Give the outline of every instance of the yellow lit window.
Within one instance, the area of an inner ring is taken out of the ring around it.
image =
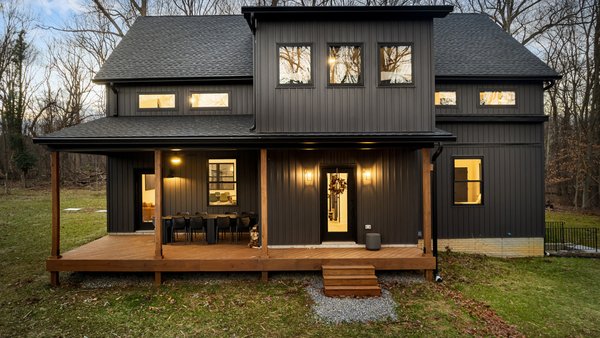
[[[478,205],[483,204],[482,187],[482,158],[466,158],[464,159],[454,159],[454,204],[461,204]]]
[[[208,165],[209,173],[208,185],[209,201],[209,206],[228,206],[237,205],[237,184],[236,159],[209,159]]]
[[[516,105],[516,93],[513,91],[480,91],[480,105],[484,106],[492,106],[496,105],[505,106]]]
[[[176,107],[175,102],[175,94],[139,94],[139,109],[168,109]]]
[[[194,93],[191,95],[190,102],[192,108],[229,108],[229,93]]]
[[[457,104],[456,93],[455,91],[436,91],[435,94],[435,105],[438,106],[454,106]]]

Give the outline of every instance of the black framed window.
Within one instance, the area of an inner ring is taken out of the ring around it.
[[[229,108],[229,92],[197,92],[191,94],[190,99],[190,108],[195,109],[225,109]]]
[[[454,177],[453,188],[454,196],[453,200],[455,205],[483,205],[483,173],[482,158],[469,157],[471,158],[454,158],[453,163]]]
[[[176,95],[173,93],[139,93],[138,96],[138,109],[176,109]]]
[[[236,159],[210,159],[208,165],[208,197],[209,205],[237,205],[237,184],[236,163]]]
[[[457,104],[457,98],[456,91],[436,91],[434,97],[434,102],[436,106],[456,106]]]
[[[363,79],[362,44],[328,44],[328,84],[333,86],[338,85],[362,85]]]
[[[516,106],[516,92],[511,90],[503,91],[480,91],[479,96],[479,100],[480,106]]]
[[[312,70],[312,46],[309,44],[278,44],[277,48],[278,52],[278,86],[305,86],[312,85],[313,81]]]
[[[379,85],[384,86],[396,86],[411,85],[414,83],[413,72],[413,46],[409,44],[384,43],[386,44],[379,44]]]

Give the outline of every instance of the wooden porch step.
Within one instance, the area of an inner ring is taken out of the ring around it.
[[[322,265],[323,276],[324,294],[331,297],[342,296],[354,296],[365,297],[380,296],[381,292],[375,272],[375,267],[371,265]]]
[[[360,286],[378,286],[378,281],[376,275],[345,275],[341,276],[335,275],[330,276],[323,276],[323,282],[324,286]]]

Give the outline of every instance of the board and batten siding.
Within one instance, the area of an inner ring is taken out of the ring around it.
[[[467,83],[446,83],[437,81],[435,87],[436,91],[456,91],[457,99],[457,105],[452,107],[436,106],[435,108],[436,114],[467,114],[516,115],[520,114],[529,115],[540,115],[544,114],[543,101],[543,86],[542,82],[519,82],[509,83],[505,82],[497,83],[484,82],[476,83],[471,82]],[[481,91],[515,91],[516,95],[516,105],[496,107],[490,106],[481,106],[479,95]]]
[[[320,166],[356,166],[356,207],[357,243],[365,243],[365,224],[372,224],[372,232],[380,232],[383,244],[416,244],[421,220],[421,186],[418,151],[411,149],[373,149],[369,150],[268,150],[269,210],[269,245],[284,245],[321,244]],[[362,169],[371,169],[372,179],[370,184],[362,184]],[[312,170],[314,174],[313,185],[306,185],[304,181],[304,170]]]
[[[487,124],[471,123],[438,123],[438,127],[451,132],[457,136],[457,142],[453,144],[444,144],[444,150],[437,161],[437,213],[439,238],[498,238],[521,237],[544,237],[544,174],[543,123],[520,124],[514,123],[491,123]],[[481,156],[483,160],[483,205],[453,205],[453,158],[462,156]]]
[[[248,115],[254,114],[253,91],[253,84],[220,85],[185,85],[152,85],[122,86],[118,87],[118,116],[161,116],[194,115]],[[148,93],[164,93],[168,94],[172,93],[176,94],[176,108],[171,110],[167,109],[155,110],[150,109],[146,110],[138,110],[138,94],[146,94]],[[199,109],[190,107],[190,101],[191,94],[196,92],[207,93],[229,93],[229,108],[223,109]],[[115,114],[116,96],[107,85],[106,87],[107,103],[107,115],[112,116]]]
[[[210,213],[257,211],[259,207],[258,194],[258,153],[254,151],[217,151],[199,152],[182,152],[177,155],[182,157],[182,164],[176,168],[172,168],[173,177],[163,179],[163,215],[173,215],[179,212],[188,212],[192,213],[206,211]],[[125,153],[108,157],[108,188],[107,192],[108,208],[108,232],[134,232],[135,218],[135,172],[141,170],[153,171],[154,162],[153,153]],[[208,176],[208,159],[214,158],[235,158],[237,167],[237,184],[238,206],[208,206],[207,180]],[[166,176],[171,171],[168,160],[170,154],[166,154],[164,174]]]
[[[376,132],[431,131],[434,123],[432,95],[434,90],[434,80],[432,46],[432,20],[402,21],[362,21],[358,22],[336,21],[329,22],[315,21],[277,22],[261,21],[256,33],[254,77],[257,127],[257,132]],[[357,87],[328,87],[327,82],[327,43],[362,43],[364,85]],[[278,88],[278,62],[277,43],[312,43],[313,86],[306,88]],[[378,43],[395,43],[413,43],[413,70],[414,86],[402,87],[379,87],[378,82]]]

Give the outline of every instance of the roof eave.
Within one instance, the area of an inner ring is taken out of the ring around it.
[[[98,78],[96,77],[91,81],[96,84],[102,84],[117,83],[124,84],[147,83],[154,83],[158,82],[163,83],[229,83],[233,82],[240,83],[238,82],[251,83],[253,79],[252,74],[247,76],[216,77],[180,77],[158,78]]]
[[[543,81],[560,80],[563,76],[559,74],[554,75],[436,75],[435,80],[454,81]]]

